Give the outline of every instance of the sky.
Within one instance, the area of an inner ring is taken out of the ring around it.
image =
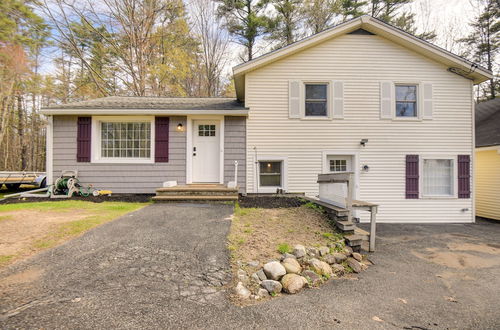
[[[473,6],[471,2],[476,0],[415,0],[411,5],[412,11],[416,14],[417,24],[421,30],[434,30],[437,34],[437,38],[434,43],[455,53],[460,53],[460,46],[453,41],[464,36],[470,32],[469,22],[473,19],[476,14]],[[237,54],[241,53],[241,46],[234,44],[231,47],[232,58],[224,72],[229,75],[232,67],[240,62],[239,56]],[[51,59],[57,56],[49,52],[45,54],[41,69],[41,72],[47,74],[53,72],[54,66]],[[266,52],[265,46],[261,52],[259,55]]]

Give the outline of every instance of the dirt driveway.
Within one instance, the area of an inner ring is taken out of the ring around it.
[[[500,224],[483,222],[472,225],[379,225],[378,251],[371,257],[375,265],[355,278],[330,281],[319,289],[305,291],[293,296],[286,296],[253,306],[242,308],[231,305],[224,293],[224,284],[228,281],[229,263],[225,237],[229,229],[232,207],[228,205],[170,204],[150,206],[92,230],[82,236],[54,249],[42,253],[22,263],[17,263],[0,273],[0,328],[187,328],[192,329],[267,328],[410,329],[495,329],[500,325],[499,303],[500,273]]]

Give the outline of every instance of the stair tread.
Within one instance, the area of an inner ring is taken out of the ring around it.
[[[195,196],[189,195],[190,196],[182,195],[174,195],[170,196],[156,196],[151,199],[156,200],[236,200],[238,199],[238,195],[231,196],[223,195],[193,195]]]

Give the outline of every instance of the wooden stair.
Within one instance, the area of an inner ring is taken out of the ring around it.
[[[152,200],[158,202],[169,201],[236,201],[238,198],[238,187],[234,188],[229,188],[223,185],[213,184],[192,184],[194,185],[173,186],[175,187],[160,188],[156,189],[156,195]]]

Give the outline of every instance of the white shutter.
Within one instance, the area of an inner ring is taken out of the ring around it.
[[[423,83],[421,84],[422,96],[422,110],[423,108],[422,114],[422,118],[425,119],[432,119],[433,115],[433,87],[431,83]]]
[[[392,82],[388,81],[381,81],[380,84],[380,119],[393,119],[395,112],[395,105],[394,86]]]
[[[301,116],[301,102],[302,104],[301,95],[302,83],[299,81],[293,80],[295,81],[289,81],[289,118],[300,118]]]
[[[333,113],[333,118],[343,118],[344,116],[344,83],[341,81],[334,81],[332,82],[333,88],[333,94],[332,92],[333,98],[333,110],[332,115]]]

